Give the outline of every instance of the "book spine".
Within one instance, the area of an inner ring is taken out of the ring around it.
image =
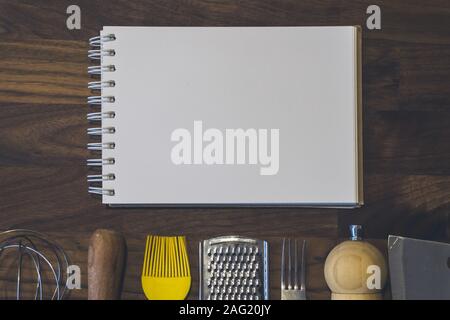
[[[93,95],[88,97],[87,101],[89,108],[94,111],[87,114],[87,119],[89,123],[97,126],[88,128],[87,133],[90,140],[87,147],[96,157],[87,160],[87,167],[94,173],[87,176],[88,185],[88,193],[106,196],[114,196],[115,192],[114,188],[104,188],[104,181],[115,181],[115,174],[105,170],[106,166],[115,164],[115,158],[111,157],[104,157],[104,150],[115,150],[115,143],[112,138],[115,132],[115,127],[104,125],[109,119],[115,119],[115,111],[111,111],[111,107],[104,108],[107,104],[112,105],[115,101],[115,97],[111,95],[106,96],[102,94],[103,89],[116,87],[115,81],[109,78],[105,81],[103,75],[107,72],[115,72],[116,69],[114,65],[103,65],[103,56],[115,56],[115,50],[111,49],[103,49],[103,43],[116,40],[115,35],[109,34],[94,37],[88,40],[91,48],[88,52],[89,59],[93,62],[98,62],[101,64],[88,67],[88,74],[94,81],[88,82],[88,87],[91,91]]]

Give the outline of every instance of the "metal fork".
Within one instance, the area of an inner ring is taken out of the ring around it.
[[[303,240],[301,256],[301,266],[299,271],[298,241],[295,239],[293,248],[292,250],[291,239],[285,239],[284,237],[282,246],[281,269],[281,300],[306,300],[305,275],[305,267],[306,263],[305,260],[306,240]],[[287,255],[286,252],[286,245],[287,247]]]

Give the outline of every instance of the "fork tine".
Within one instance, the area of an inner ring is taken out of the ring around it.
[[[286,240],[287,239],[283,238],[282,246],[281,261],[281,289],[284,289],[285,287],[285,251],[285,244]]]
[[[298,242],[296,238],[294,241],[294,285],[294,289],[298,289],[298,272],[299,274],[298,265]]]
[[[300,287],[303,291],[305,289],[306,285],[306,263],[305,258],[306,244],[306,240],[303,240],[302,250],[301,273],[301,282]]]
[[[288,289],[292,289],[292,267],[291,250],[291,240],[289,237],[288,242]]]

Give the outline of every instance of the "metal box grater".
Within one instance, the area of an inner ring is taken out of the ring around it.
[[[268,289],[269,284],[268,277],[268,246],[266,241],[235,236],[226,236],[209,239],[200,242],[199,247],[200,284],[199,293],[200,300],[266,300],[269,298]]]

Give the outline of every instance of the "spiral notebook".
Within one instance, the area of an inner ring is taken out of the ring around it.
[[[103,27],[100,36],[91,39],[89,57],[100,64],[89,67],[88,71],[92,78],[89,87],[93,93],[87,100],[91,110],[87,116],[93,127],[87,130],[91,140],[87,146],[93,153],[87,164],[92,171],[88,177],[90,193],[101,195],[104,204],[115,206],[291,206],[356,207],[362,205],[360,28],[351,26],[333,27],[120,27]]]

